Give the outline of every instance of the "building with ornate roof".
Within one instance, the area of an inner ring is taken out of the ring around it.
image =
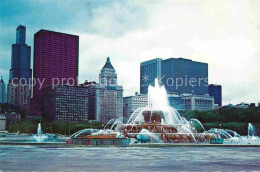
[[[111,58],[107,57],[107,60],[99,75],[99,83],[93,83],[85,85],[88,89],[89,95],[89,120],[94,120],[99,121],[105,123],[109,121],[110,119],[123,117],[123,87],[119,85],[117,85],[117,75],[116,71],[111,63],[110,59]]]

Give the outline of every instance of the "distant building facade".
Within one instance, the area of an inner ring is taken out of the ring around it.
[[[220,85],[210,84],[208,87],[209,95],[214,97],[214,101],[216,105],[217,103],[220,108],[222,105],[222,86]]]
[[[186,94],[195,94],[199,95],[208,94],[208,64],[206,63],[198,62],[187,59],[181,58],[171,58],[164,60],[159,58],[151,60],[144,62],[142,62],[140,68],[140,94],[148,94],[148,86],[154,84],[154,79],[156,78],[163,83],[167,91],[168,92],[176,92],[180,95],[185,93]]]
[[[154,81],[156,77],[160,82],[160,80],[162,75],[161,71],[162,73],[161,65],[162,67],[162,60],[161,58],[157,58],[155,59],[149,60],[141,63],[140,66],[140,94],[148,94],[148,89],[149,85],[153,85],[154,87]]]
[[[44,88],[53,85],[65,84],[73,85],[77,85],[78,70],[79,50],[79,36],[68,34],[51,31],[45,30],[39,30],[34,36],[34,62],[33,75],[35,79],[39,80],[44,83],[41,86],[40,82],[36,82],[36,85],[34,86],[33,93],[31,117],[41,117],[43,108],[43,92]]]
[[[7,94],[8,92],[7,102],[10,104],[18,105],[22,107],[21,108],[25,110],[29,110],[30,108],[31,88],[30,90],[29,85],[22,85],[16,82],[13,82],[11,83],[8,84]]]
[[[240,103],[235,105],[231,104],[229,104],[222,107],[225,108],[240,108],[244,109],[251,108],[256,108],[256,104],[254,103],[248,103],[242,102]],[[258,108],[260,108],[260,103],[258,103]]]
[[[62,86],[60,85],[58,86],[54,86],[54,88],[51,87],[53,86],[46,87],[44,90],[43,109],[44,115],[48,118],[52,120],[63,120],[75,122],[86,121],[88,120],[88,90],[86,87],[78,86],[70,86],[66,85]]]
[[[184,98],[183,100],[182,97],[179,95],[175,93],[168,93],[167,95],[168,97],[169,105],[177,110],[185,110]]]
[[[19,121],[20,121],[23,111],[24,112],[19,105],[7,104],[7,103],[5,104],[0,104],[0,115],[1,115],[5,116],[6,122],[9,126],[13,124],[15,124]]]
[[[123,117],[123,87],[119,85],[117,85],[117,76],[116,71],[112,65],[110,61],[110,58],[108,56],[106,63],[102,69],[99,75],[99,83],[86,84],[85,87],[87,87],[89,91],[89,120],[94,120],[99,121],[105,123],[109,121],[111,119],[116,118]]]
[[[250,103],[249,106],[249,108],[255,108],[255,106],[256,108],[255,103]]]
[[[26,44],[26,27],[21,25],[19,25],[16,30],[16,44],[12,44],[11,66],[9,78],[9,82],[7,88],[7,102],[11,104],[16,104],[22,107],[22,109],[29,110],[30,106],[31,91],[30,84],[30,80],[32,76],[31,63],[31,47]]]
[[[233,107],[237,108],[241,108],[245,109],[249,108],[249,104],[244,102],[241,103],[234,106]]]
[[[99,85],[95,82],[86,82],[83,84],[79,84],[82,86],[86,87],[88,90],[88,101],[89,99],[88,106],[88,120],[96,120],[96,115],[97,117],[96,113],[97,105],[97,91],[96,87]]]
[[[6,97],[7,99],[6,94],[6,85],[1,76],[0,85],[0,103],[6,103]]]
[[[6,119],[7,125],[10,125],[11,123],[11,125],[14,124],[15,124],[21,120],[21,114],[11,113],[6,113],[2,115],[5,115]]]
[[[136,94],[135,96],[124,97],[123,100],[123,115],[124,119],[129,119],[129,118],[135,110],[139,109],[140,108],[148,106],[148,96],[146,95],[141,95]]]
[[[6,119],[5,115],[1,114],[0,115],[0,131],[5,131],[6,129]]]
[[[191,95],[182,95],[182,99],[184,100],[185,106],[185,110],[199,110],[197,111],[209,110],[214,109],[214,97],[207,95],[195,95],[189,94]]]

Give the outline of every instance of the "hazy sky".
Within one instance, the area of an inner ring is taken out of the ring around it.
[[[1,0],[0,5],[0,69],[6,83],[7,82],[11,60],[11,46],[15,41],[15,35],[16,27],[21,23],[27,27],[27,44],[33,47],[33,36],[38,30],[44,29],[80,35],[80,60],[79,77],[89,80],[98,80],[99,73],[105,62],[107,56],[111,57],[111,62],[117,71],[118,77],[118,83],[124,87],[124,96],[133,95],[139,88],[140,62],[158,57],[165,59],[172,57],[181,57],[191,59],[195,61],[205,62],[209,64],[209,83],[222,85],[223,104],[246,102],[252,102],[259,103],[260,97],[260,0],[229,1],[225,0],[198,0],[146,1],[102,1],[64,0],[51,1]]]

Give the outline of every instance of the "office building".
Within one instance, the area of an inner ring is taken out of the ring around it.
[[[255,108],[256,107],[255,103],[250,103],[249,106],[249,108]]]
[[[170,93],[167,93],[169,104],[169,105],[177,110],[185,110],[184,98],[183,100],[182,97],[179,95],[178,94],[169,92]]]
[[[11,63],[11,67],[9,77],[9,81],[7,87],[7,102],[11,104],[15,104],[20,106],[25,110],[29,110],[30,106],[31,90],[30,85],[29,83],[32,76],[31,63],[31,47],[26,44],[26,27],[21,25],[19,25],[16,30],[16,44],[12,44]]]
[[[148,96],[146,95],[141,95],[136,94],[135,96],[131,96],[125,97],[123,99],[123,115],[124,119],[129,119],[129,118],[135,110],[148,106]]]
[[[28,111],[30,108],[30,106],[31,90],[29,86],[29,85],[22,85],[17,82],[10,82],[8,85],[7,91],[8,95],[7,100],[8,103],[14,105],[18,105],[22,108],[21,109]]]
[[[5,131],[6,129],[6,118],[4,114],[0,114],[0,131]]]
[[[195,94],[199,95],[208,94],[208,64],[194,61],[188,59],[180,58],[171,58],[164,60],[158,58],[141,63],[140,76],[140,94],[147,94],[149,85],[153,85],[155,78],[158,78],[166,88],[167,92],[176,92],[180,95],[185,93],[186,94]]]
[[[93,81],[91,82],[86,81],[85,83],[79,85],[82,86],[83,86],[87,88],[88,90],[88,101],[89,99],[88,104],[88,120],[96,120],[96,111],[97,107],[96,107],[97,105],[96,100],[97,102],[96,89],[97,91],[96,87],[99,85],[97,83]]]
[[[141,63],[140,66],[140,93],[143,94],[147,94],[148,92],[148,87],[149,85],[153,85],[154,87],[154,81],[156,77],[160,82],[161,76],[161,67],[162,59],[158,58],[150,60]]]
[[[88,120],[88,90],[86,87],[78,86],[58,85],[58,86],[51,87],[53,86],[45,87],[44,90],[43,107],[44,116],[49,119],[54,120],[63,120],[75,122],[86,121]]]
[[[203,95],[196,95],[188,94],[184,94],[181,96],[184,101],[185,106],[185,110],[199,110],[197,111],[209,110],[214,109],[214,97],[207,95],[209,94]]]
[[[232,107],[245,109],[249,108],[249,104],[244,102],[237,104],[234,106]]]
[[[88,88],[89,96],[89,120],[94,120],[99,121],[105,123],[109,121],[110,119],[123,117],[123,87],[119,85],[117,85],[117,76],[116,71],[112,65],[110,61],[110,58],[108,57],[106,62],[99,75],[99,83],[93,83],[95,82],[83,84]]]
[[[11,67],[10,71],[9,80],[16,79],[21,80],[22,83],[28,83],[32,75],[32,72],[30,64],[31,60],[31,47],[26,44],[26,27],[21,25],[19,25],[16,30],[16,44],[13,44],[12,46],[11,61]]]
[[[1,76],[0,85],[0,103],[6,103],[6,85]]]
[[[34,54],[33,75],[35,79],[43,83],[37,82],[33,90],[33,99],[32,106],[31,117],[41,117],[42,113],[43,105],[42,101],[43,97],[43,91],[45,87],[56,85],[77,85],[78,70],[79,50],[79,36],[68,34],[56,32],[45,30],[39,30],[34,36]]]
[[[12,126],[13,124],[17,124],[17,121],[18,123],[21,119],[21,114],[11,113],[6,113],[1,115],[5,115],[6,119],[7,126],[8,124],[10,127],[10,123]]]
[[[9,104],[5,103],[7,104],[0,104],[0,115],[6,116],[5,117],[6,121],[6,125],[7,124],[10,126],[9,124],[15,124],[19,121],[20,121],[22,115],[20,114],[24,113],[24,110],[18,105]]]
[[[210,84],[208,87],[209,95],[214,97],[214,101],[216,105],[217,103],[220,108],[222,105],[222,89],[221,85]]]

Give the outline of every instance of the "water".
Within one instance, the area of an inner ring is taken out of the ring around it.
[[[62,135],[56,135],[47,133],[43,134],[41,127],[41,123],[39,123],[37,129],[37,134],[31,135],[26,134],[18,135],[8,135],[5,137],[0,137],[0,142],[4,142],[21,143],[47,143],[58,142],[65,143],[66,139],[68,139],[68,138]]]
[[[243,137],[238,134],[234,131],[225,129],[213,128],[207,131],[205,129],[201,122],[197,119],[191,119],[188,121],[178,113],[178,111],[169,105],[167,93],[165,87],[159,83],[158,79],[155,79],[154,86],[150,85],[148,88],[148,106],[139,108],[134,111],[127,122],[128,123],[123,123],[123,118],[114,119],[114,118],[107,122],[104,128],[104,132],[108,124],[112,124],[110,131],[115,127],[115,132],[120,132],[125,135],[125,137],[135,138],[139,134],[141,139],[142,135],[152,139],[149,141],[157,143],[158,141],[156,137],[161,141],[169,143],[178,142],[190,142],[190,139],[185,136],[190,134],[194,143],[201,142],[209,141],[210,139],[214,139],[218,137],[225,138],[228,144],[249,144],[260,145],[260,137],[257,137],[254,127],[250,122],[248,125],[248,137]],[[181,138],[177,137],[167,137],[170,135],[163,135],[158,137],[158,133],[163,134],[162,126],[171,127],[177,130],[170,131],[166,129],[166,134],[173,132],[180,134]],[[194,133],[200,138],[196,140]],[[197,133],[197,131],[201,130],[202,128],[202,133]],[[205,133],[212,133],[212,135],[205,135]],[[149,130],[140,130],[145,128]],[[181,139],[182,138],[183,135],[186,139]],[[161,130],[157,129],[161,126]],[[132,133],[129,136],[128,133]],[[163,139],[162,136],[166,136]]]
[[[146,107],[140,108],[134,111],[132,115],[130,117],[127,123],[128,124],[140,124],[144,122],[144,119],[143,112],[148,111],[152,112],[157,111],[163,112],[161,113],[164,123],[169,125],[180,124],[188,124],[188,122],[185,118],[181,117],[177,110],[172,107],[169,105],[167,93],[165,87],[159,83],[158,79],[156,77],[154,86],[149,85],[148,90],[148,106]]]
[[[240,171],[247,170],[245,171],[260,170],[260,161],[259,148],[255,148],[235,147],[231,148],[217,147],[184,147],[162,148],[143,148],[133,147],[119,148],[115,147],[105,148],[71,147],[43,146],[14,146],[0,145],[0,171],[84,171],[182,171]]]
[[[42,134],[41,123],[39,123],[37,129],[37,136],[41,136]]]
[[[254,127],[250,122],[248,125],[248,136],[256,136],[256,132]]]
[[[146,129],[142,129],[138,136],[137,135],[137,139],[139,135],[139,137],[145,136],[144,137],[149,139],[151,142],[156,143],[160,143],[161,142],[159,137],[154,133],[153,133]]]
[[[224,142],[225,144],[242,145],[260,145],[260,137],[256,136],[254,127],[250,122],[248,125],[248,135],[246,136],[241,136],[237,133],[234,131],[226,129],[222,129],[214,128],[207,131],[205,132],[208,133],[218,133],[220,137],[224,138],[225,139]],[[231,132],[233,135],[233,136],[230,134]]]

